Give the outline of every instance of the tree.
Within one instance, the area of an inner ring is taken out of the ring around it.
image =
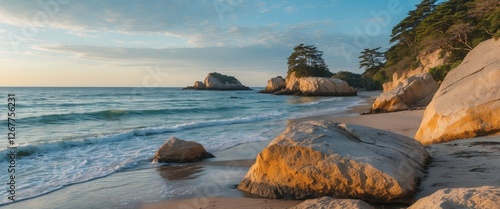
[[[369,49],[368,48],[364,49],[364,50],[358,58],[360,58],[360,63],[359,61],[360,68],[364,68],[366,73],[367,72],[374,72],[373,75],[379,70],[383,67],[385,61],[385,57],[384,53],[380,52],[380,47],[377,48]]]
[[[288,64],[288,70],[287,77],[291,75],[292,72],[295,72],[295,77],[331,77],[333,74],[329,71],[328,66],[324,62],[323,57],[322,59],[323,52],[318,50],[314,45],[308,45],[300,44],[294,48],[294,52],[289,56],[287,64]]]
[[[376,48],[370,49],[367,48],[365,49],[358,58],[360,58],[360,68],[364,68],[365,72],[362,74],[363,86],[368,90],[372,90],[381,89],[382,83],[385,79],[380,79],[380,81],[374,80],[375,75],[381,75],[385,76],[385,74],[378,73],[382,68],[386,59],[385,54],[379,51],[380,47]]]
[[[400,43],[405,43],[408,47],[412,47],[416,41],[416,33],[415,28],[429,15],[433,12],[436,6],[436,0],[422,0],[420,4],[416,5],[416,9],[409,12],[407,17],[395,26],[392,30],[391,38],[390,43],[398,41]]]
[[[331,77],[336,78],[346,81],[350,86],[357,88],[364,88],[362,77],[360,74],[353,73],[348,71],[340,71]]]

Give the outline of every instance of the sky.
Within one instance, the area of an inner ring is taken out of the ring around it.
[[[389,41],[392,27],[404,18],[421,1],[417,0],[227,0],[150,0],[146,1],[126,0],[0,0],[0,86],[84,86],[115,87],[177,87],[193,85],[194,81],[203,80],[207,74],[214,71],[234,76],[247,86],[258,87],[265,86],[268,79],[279,75],[286,76],[287,68],[286,59],[293,51],[293,47],[302,43],[315,46],[324,53],[323,57],[331,72],[346,71],[361,73],[358,56],[363,49],[379,47],[386,48],[390,46]]]

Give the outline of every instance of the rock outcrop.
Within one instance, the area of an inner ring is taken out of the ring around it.
[[[264,150],[259,153],[255,162],[239,185],[239,189],[246,192],[268,198],[302,199],[329,196],[337,198],[351,198],[377,202],[405,202],[411,199],[423,174],[424,167],[429,157],[423,146],[418,142],[410,138],[390,132],[356,125],[342,124],[326,121],[309,121],[290,124],[284,132],[273,140]]]
[[[273,93],[281,90],[285,88],[286,86],[285,79],[280,76],[276,76],[278,77],[272,78],[269,81],[268,79],[268,83],[265,89],[261,91],[258,92],[261,93]]]
[[[443,189],[439,190],[431,195],[423,198],[419,200],[409,207],[408,209],[426,209],[430,208],[435,209],[463,208],[472,209],[500,209],[500,187],[494,187],[482,186],[484,187],[468,188],[453,188]]]
[[[174,137],[172,137],[161,146],[156,152],[155,156],[152,161],[154,162],[181,163],[195,162],[200,161],[204,159],[215,157],[210,153],[205,150],[201,144],[195,142],[187,141],[182,140]]]
[[[274,93],[280,95],[290,95],[313,96],[353,96],[357,95],[357,91],[346,82],[342,80],[334,78],[314,77],[307,77],[297,78],[293,72],[286,80],[286,87],[280,91]]]
[[[322,198],[307,200],[300,204],[294,207],[290,208],[291,209],[374,209],[374,207],[373,207],[367,203],[361,200],[349,199],[337,199],[329,197],[322,197]]]
[[[399,86],[404,80],[413,76],[422,74],[428,72],[430,68],[436,67],[444,64],[448,56],[442,56],[442,50],[439,49],[427,54],[419,54],[417,58],[422,65],[412,70],[407,71],[403,72],[395,72],[392,77],[391,81],[383,84],[383,89],[385,93]]]
[[[425,74],[416,75],[406,79],[400,82],[398,86],[387,92],[382,93],[375,101],[372,106],[372,112],[389,112],[405,110],[412,109],[420,107],[424,107],[429,104],[438,88],[439,87],[430,74],[424,73]]]
[[[206,88],[205,84],[201,81],[196,81],[193,87],[195,89],[202,89]]]
[[[189,86],[183,89],[205,90],[252,90],[248,87],[243,85],[239,80],[232,76],[223,75],[219,73],[215,72],[213,72],[208,74],[204,81],[205,82],[197,81],[195,82],[194,86]]]
[[[493,133],[500,132],[500,40],[491,39],[480,44],[469,53],[458,67],[449,72],[430,103],[427,107],[420,126],[416,134],[415,138],[424,144],[430,144],[454,140],[454,139],[469,138]]]

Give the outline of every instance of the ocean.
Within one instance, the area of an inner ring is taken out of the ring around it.
[[[0,206],[10,208],[97,208],[104,205],[108,208],[135,208],[139,203],[196,196],[195,187],[200,184],[201,176],[216,176],[222,170],[194,167],[193,176],[177,180],[171,176],[166,178],[159,171],[169,165],[149,162],[156,150],[167,140],[173,136],[181,139],[199,142],[210,152],[222,154],[226,151],[241,145],[271,140],[285,128],[288,119],[331,113],[345,114],[348,109],[363,102],[361,97],[313,97],[279,96],[258,93],[259,87],[249,91],[198,91],[175,88],[18,88],[2,87],[0,90],[3,104],[0,109],[0,118],[2,122],[0,146],[0,171],[2,190],[0,197]],[[7,117],[9,110],[7,104],[8,94],[15,94],[15,142],[17,143],[15,165],[15,202],[10,200],[8,167],[12,164],[8,156],[9,152]],[[238,158],[238,153],[232,152],[229,158]],[[240,177],[244,171],[239,171],[233,177]]]

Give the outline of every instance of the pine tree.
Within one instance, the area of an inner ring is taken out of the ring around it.
[[[357,58],[361,58],[360,59],[359,63],[360,67],[365,69],[365,73],[362,73],[368,76],[372,76],[380,70],[384,65],[385,60],[385,56],[384,53],[380,52],[380,47],[372,49],[365,48],[361,55]]]
[[[323,52],[318,50],[314,45],[308,45],[300,44],[294,48],[294,52],[289,56],[287,64],[288,64],[288,71],[287,78],[294,71],[296,77],[331,77],[333,74],[329,70],[322,57]]]

